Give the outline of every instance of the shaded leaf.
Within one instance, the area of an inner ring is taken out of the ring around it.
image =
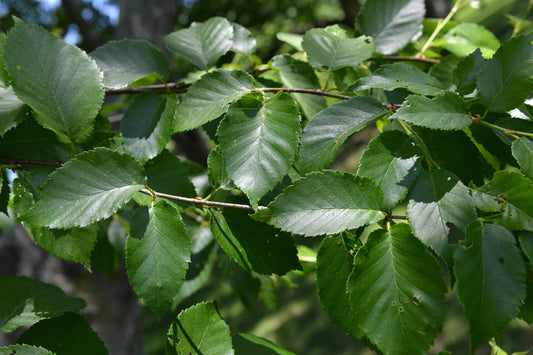
[[[533,181],[533,140],[527,137],[521,137],[513,142],[512,147],[512,151],[513,155],[520,165],[521,171],[528,177]]]
[[[353,272],[348,282],[348,290],[351,309],[363,333],[385,354],[426,354],[442,326],[446,310],[446,286],[439,263],[411,233],[407,224],[395,224],[388,230],[379,229],[371,233],[366,244],[355,255]]]
[[[147,185],[154,190],[158,192],[179,196],[192,197],[196,196],[195,188],[191,181],[186,165],[177,157],[172,154],[169,151],[165,150],[163,152],[153,159],[145,163],[144,166],[147,178]]]
[[[7,37],[4,49],[4,60],[12,81],[11,83],[16,94],[20,99],[31,107],[38,122],[46,128],[55,132],[60,140],[65,143],[81,141],[88,137],[91,132],[95,118],[102,104],[104,96],[101,73],[98,69],[96,63],[78,48],[67,44],[41,27],[30,25],[17,21]]]
[[[140,40],[129,40],[113,41],[109,42],[99,47],[90,54],[104,74],[103,82],[105,87],[112,88],[119,88],[128,86],[141,79],[151,76],[153,76],[159,79],[167,80],[170,74],[169,64],[164,54],[152,44],[146,41]]]
[[[482,56],[487,59],[491,58],[496,51],[500,46],[499,40],[489,30],[482,26],[474,23],[464,23],[458,25],[447,32],[442,37],[443,43],[439,42],[439,46],[460,57],[464,57],[472,53],[477,49],[480,49]]]
[[[0,212],[4,213],[4,214],[8,215],[8,206],[10,198],[10,191],[11,193],[10,183],[6,170],[7,169],[0,169]]]
[[[224,159],[220,150],[219,146],[211,151],[208,157],[208,176],[209,182],[212,186],[216,188],[229,184],[231,180],[228,175],[226,168],[224,164]]]
[[[334,159],[340,147],[350,135],[373,123],[379,118],[388,113],[376,99],[369,97],[354,97],[349,100],[337,103],[324,110],[312,118],[305,128],[301,139],[301,143],[299,155],[299,161],[300,171],[303,173],[314,171],[327,167]]]
[[[12,87],[2,88],[0,86],[0,136],[4,135],[7,131],[13,128],[23,121],[29,113],[29,108],[26,104],[16,97]]]
[[[238,355],[245,355],[249,354],[260,355],[295,355],[295,354],[280,347],[267,340],[251,334],[240,333],[233,337],[233,341],[235,349],[235,353]]]
[[[9,84],[9,75],[5,67],[4,58],[3,60],[4,52],[4,46],[6,37],[6,33],[0,33],[0,81],[3,87],[6,88]]]
[[[457,92],[463,95],[473,92],[476,87],[477,79],[485,62],[483,58],[479,49],[477,49],[464,58],[457,66],[453,73],[453,82],[457,88]]]
[[[471,348],[472,352],[480,345],[504,330],[507,323],[518,314],[522,298],[526,297],[525,272],[525,266],[513,236],[509,231],[498,225],[474,223],[467,228],[466,237],[473,244],[467,248],[458,248],[455,253],[455,274],[457,278],[458,296],[464,308],[466,317],[470,326]]]

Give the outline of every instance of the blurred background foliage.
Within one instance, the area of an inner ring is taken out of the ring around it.
[[[238,23],[249,29],[257,40],[257,57],[265,62],[278,53],[292,50],[276,38],[277,32],[302,33],[309,29],[338,23],[347,28],[353,28],[354,20],[363,1],[347,0],[165,0],[154,1],[133,0],[0,0],[0,30],[6,32],[12,25],[13,14],[28,23],[39,24],[71,43],[90,51],[112,39],[131,38],[146,39],[163,49],[162,37],[175,30],[188,27],[193,21],[201,22],[213,16],[221,16]],[[298,354],[370,354],[374,353],[331,324],[320,305],[316,289],[313,263],[303,262],[304,271],[280,277],[267,277],[245,273],[218,251],[219,255],[198,292],[194,296],[178,298],[167,316],[158,322],[152,312],[142,306],[138,315],[143,348],[136,353],[164,354],[164,335],[179,310],[206,299],[216,300],[221,314],[235,332],[248,332],[268,339]],[[473,6],[464,8],[453,18],[457,21],[478,23],[489,29],[503,42],[513,34],[513,24],[521,20],[524,27],[528,27],[533,16],[523,17],[533,0],[473,0]],[[468,330],[461,308],[453,293],[449,297],[449,315],[443,331],[430,352],[434,353],[446,349],[455,354],[469,354]],[[508,352],[533,349],[533,331],[524,323],[513,321],[499,343]],[[337,162],[339,168],[354,171],[360,154],[358,147],[366,145],[368,138],[361,134],[346,144],[353,147],[340,155],[344,161]],[[427,17],[444,18],[452,4],[447,0],[426,0]],[[199,274],[213,250],[209,248],[192,263],[190,274]],[[306,238],[296,242],[309,248],[310,261],[321,240]],[[176,81],[191,70],[186,63],[175,60]],[[15,225],[6,218],[0,218],[0,228],[9,232]],[[108,299],[104,301],[121,307],[121,299]],[[490,352],[489,347],[481,347],[477,353],[482,354]],[[0,241],[0,257],[2,253],[4,236]],[[114,286],[121,280],[115,276]],[[122,287],[129,288],[127,282]]]

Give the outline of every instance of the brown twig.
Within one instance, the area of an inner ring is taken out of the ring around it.
[[[258,88],[257,90],[264,92],[278,92],[283,91],[281,92],[298,93],[302,93],[329,97],[336,98],[344,100],[350,100],[351,96],[336,94],[325,91],[318,89],[313,89],[291,88]]]
[[[0,158],[0,163],[2,163],[19,166],[22,165],[37,165],[41,166],[58,167],[62,166],[63,163],[61,162],[37,161],[39,160],[18,159]]]
[[[133,94],[137,94],[145,92],[153,92],[162,94],[181,93],[185,93],[190,86],[189,84],[171,83],[166,84],[168,85],[160,84],[150,85],[144,86],[140,86],[117,88],[105,88],[105,94],[108,95]]]
[[[406,56],[390,55],[386,55],[380,58],[393,61],[410,61],[428,63],[432,64],[436,64],[440,62],[440,60],[439,59],[431,58],[426,58],[428,57],[418,55],[414,56]]]

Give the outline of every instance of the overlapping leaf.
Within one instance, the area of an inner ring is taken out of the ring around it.
[[[453,28],[449,31],[445,33],[441,40],[444,42],[440,44],[440,46],[459,57],[465,57],[479,48],[483,57],[487,59],[491,58],[496,51],[500,46],[499,40],[487,29],[477,24],[471,23],[463,23]]]
[[[140,164],[133,157],[105,148],[96,148],[95,150],[81,153],[51,174],[50,178],[44,186],[39,200],[36,204],[23,218],[34,226],[46,226],[52,228],[62,228],[83,227],[110,216],[133,197],[135,193],[144,187],[145,181]]]
[[[256,40],[248,29],[236,23],[232,23],[233,31],[233,40],[231,50],[244,53],[250,55],[255,51],[256,45]]]
[[[0,348],[0,355],[10,355],[14,354],[21,355],[55,355],[48,350],[41,347],[37,347],[29,345],[23,344],[13,345]]]
[[[240,333],[233,337],[233,341],[235,349],[237,355],[255,354],[266,355],[295,355],[295,354],[280,347],[267,340],[251,334]]]
[[[479,49],[477,49],[462,60],[457,66],[453,73],[453,82],[457,88],[457,92],[463,95],[471,93],[476,87],[477,79],[485,62],[483,58]]]
[[[513,235],[506,229],[498,225],[474,223],[469,226],[466,233],[467,240],[471,241],[472,245],[467,248],[459,248],[455,253],[455,274],[457,278],[458,295],[463,305],[470,328],[471,346],[472,353],[480,345],[503,331],[508,322],[518,314],[522,298],[526,297],[525,266]]]
[[[250,92],[254,87],[254,78],[242,71],[220,69],[216,71],[205,75],[191,86],[186,95],[183,97],[183,101],[179,104],[174,125],[174,132],[191,130],[217,118],[226,112],[231,102]]]
[[[12,87],[2,88],[0,86],[0,136],[4,135],[7,131],[14,127],[24,120],[29,113],[29,109],[27,105],[16,97]]]
[[[144,167],[146,172],[148,186],[158,192],[174,195],[190,197],[195,197],[196,195],[195,188],[191,181],[185,164],[177,157],[172,154],[168,151],[164,151],[153,159],[145,163]]]
[[[427,251],[426,247],[413,236],[407,224],[395,224],[387,231],[381,229],[371,233],[366,244],[357,253],[354,260],[355,266],[348,282],[348,290],[351,310],[364,334],[385,354],[426,354],[442,326],[446,308],[446,285],[442,276],[442,270],[435,258]]]
[[[526,137],[521,137],[513,142],[512,147],[512,151],[513,155],[520,165],[521,171],[533,181],[533,139]]]
[[[89,54],[95,61],[104,74],[104,86],[110,88],[119,88],[127,86],[141,79],[151,76],[163,80],[167,80],[170,74],[169,64],[164,54],[153,45],[147,41],[135,40],[110,41]]]
[[[356,26],[360,32],[373,37],[375,41],[377,52],[385,54],[392,54],[400,50],[406,45],[418,34],[422,32],[422,24],[425,14],[424,0],[374,0],[365,2],[358,15],[356,21]]]
[[[221,123],[217,132],[220,142],[220,149],[223,156],[228,175],[239,188],[246,193],[252,205],[257,208],[259,199],[275,186],[287,172],[294,160],[297,151],[300,132],[300,116],[295,102],[289,94],[279,93],[273,97],[265,100],[262,93],[246,95],[230,106],[226,117]]]
[[[302,136],[299,157],[300,172],[305,173],[321,169],[326,167],[332,162],[336,155],[339,148],[350,135],[373,123],[379,118],[388,113],[378,101],[370,97],[354,97],[349,100],[334,104],[313,117],[311,121],[305,128]]]
[[[383,194],[381,190],[371,179],[357,176],[350,174],[330,171],[310,174],[298,180],[281,194],[269,205],[267,210],[263,211],[259,214],[271,218],[269,223],[283,230],[307,236],[312,236],[338,233],[348,229],[353,229],[380,221],[385,215],[380,210],[383,198]]]
[[[11,83],[16,94],[20,99],[31,107],[38,122],[45,127],[55,132],[60,140],[67,143],[81,141],[87,138],[91,132],[95,118],[102,104],[104,96],[101,73],[93,60],[78,48],[67,44],[42,28],[17,21],[14,27],[8,34],[4,48],[4,60],[11,79]]]
[[[165,44],[170,51],[185,58],[202,70],[206,70],[213,66],[221,56],[230,50],[233,44],[234,31],[233,27],[226,19],[219,17],[214,17],[202,23],[193,22],[189,28],[176,31],[164,37]]]
[[[131,229],[126,242],[126,264],[128,276],[133,289],[136,293],[154,312],[158,318],[160,318],[178,291],[184,279],[190,258],[191,250],[191,241],[176,207],[165,200],[161,200],[149,207],[143,206],[136,210],[132,218]]]
[[[407,208],[407,213],[409,221],[416,237],[435,250],[435,252],[440,255],[448,249],[448,236],[450,229],[447,223],[452,223],[460,229],[464,231],[469,223],[473,222],[476,218],[473,199],[465,185],[454,175],[444,170],[434,169],[420,173],[409,195],[409,202]]]

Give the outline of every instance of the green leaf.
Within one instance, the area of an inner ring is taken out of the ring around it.
[[[293,163],[298,147],[298,141],[300,134],[300,116],[293,98],[288,94],[280,92],[273,97],[266,100],[261,92],[247,95],[231,105],[224,120],[220,124],[217,134],[220,142],[219,146],[223,156],[228,175],[233,181],[248,197],[253,207],[257,209],[259,200],[281,180]]]
[[[312,173],[298,180],[275,199],[262,214],[272,217],[269,223],[283,230],[307,236],[312,236],[338,233],[348,229],[354,229],[369,224],[375,223],[383,219],[385,215],[379,210],[382,204],[383,194],[381,190],[371,179],[350,174],[331,171],[325,171],[318,173]]]
[[[177,97],[173,95],[165,97],[155,93],[143,93],[136,96],[133,101],[124,114],[121,120],[120,127],[125,151],[133,156],[140,161],[143,162],[153,158],[162,152],[168,142],[173,131],[173,124],[177,106]]]
[[[225,321],[221,318],[213,303],[208,302],[198,304],[182,311],[171,325],[167,337],[167,344],[166,351],[167,355],[189,354],[220,355],[230,355],[234,354],[229,328]]]
[[[206,70],[213,66],[221,56],[228,52],[232,48],[234,35],[234,31],[232,26],[226,19],[219,17],[214,17],[202,23],[193,22],[189,28],[176,31],[164,37],[166,47],[172,52],[183,57],[195,65],[202,70]]]
[[[528,177],[533,181],[533,139],[526,137],[521,137],[513,142],[512,147],[512,153],[513,155],[520,165],[521,171]]]
[[[299,158],[300,171],[303,173],[314,171],[327,167],[334,159],[340,147],[350,135],[373,123],[388,112],[381,105],[376,99],[369,97],[353,97],[350,100],[336,103],[314,116],[305,128],[301,140],[301,144]]]
[[[0,212],[4,213],[4,214],[8,215],[8,206],[10,198],[10,192],[11,192],[9,179],[5,169],[0,169]]]
[[[231,181],[228,175],[226,168],[224,164],[224,159],[220,150],[219,145],[211,151],[208,157],[208,178],[209,182],[213,187],[217,188],[226,185],[230,184]]]
[[[66,312],[77,312],[86,306],[85,302],[81,299],[68,296],[58,287],[25,277],[12,276],[6,275],[0,275],[0,331],[6,333],[11,332],[23,325],[31,325],[43,319],[57,317]]]
[[[494,175],[493,179],[486,184],[475,191],[476,199],[477,203],[485,201],[479,208],[483,210],[488,210],[492,212],[496,212],[498,207],[501,212],[499,219],[499,223],[511,230],[525,230],[533,231],[533,182],[519,173],[506,171],[497,171]],[[484,200],[489,197],[488,201]]]
[[[6,33],[0,33],[0,81],[1,85],[5,88],[9,85],[9,76],[7,71],[5,67],[5,63],[3,58],[4,54],[4,46],[6,37]]]
[[[254,79],[248,74],[243,71],[220,69],[205,75],[191,86],[183,98],[183,101],[179,104],[174,125],[174,132],[191,130],[217,118],[226,112],[231,102],[236,100],[250,92],[254,87]]]
[[[21,355],[55,355],[50,351],[40,347],[36,347],[24,344],[21,345],[13,345],[5,347],[0,348],[0,355],[14,355],[12,354]]]
[[[303,38],[302,46],[308,56],[309,63],[314,67],[319,69],[325,67],[331,70],[336,70],[345,67],[353,67],[372,56],[375,46],[371,37],[365,36],[350,39],[343,35],[327,29],[322,29],[317,28],[307,31]]]
[[[0,136],[4,135],[7,131],[13,128],[23,121],[29,113],[29,109],[27,105],[16,97],[12,87],[2,88],[0,86]]]
[[[66,143],[82,141],[90,135],[95,118],[102,104],[104,96],[101,73],[94,61],[78,48],[67,44],[42,28],[34,25],[27,25],[18,21],[8,35],[4,46],[4,58],[6,66],[12,80],[12,85],[16,95],[24,102],[31,107],[38,122],[58,135],[59,140]]]
[[[146,179],[143,175],[141,166],[133,157],[121,154],[106,148],[97,148],[92,151],[81,153],[51,174],[50,178],[44,186],[39,200],[33,208],[24,216],[24,220],[35,226],[44,226],[65,229],[79,226],[83,227],[110,216],[132,198],[135,193],[143,188]]]
[[[37,346],[41,346],[52,351],[58,355],[67,355],[71,354],[88,355],[98,355],[109,354],[103,342],[91,328],[84,316],[68,312],[57,318],[44,320],[41,321],[22,333],[17,342]]]
[[[446,309],[446,286],[439,263],[411,233],[407,224],[395,224],[388,230],[377,230],[370,234],[367,243],[355,255],[353,272],[348,282],[348,290],[351,309],[361,329],[373,344],[386,354],[426,354],[442,326]]]
[[[437,254],[441,255],[448,247],[448,235],[450,231],[449,222],[465,232],[468,224],[476,220],[476,214],[473,199],[465,185],[453,174],[441,169],[434,169],[420,173],[409,195],[409,202],[407,208],[407,215],[415,236],[425,244],[434,249]]]
[[[315,72],[309,63],[298,60],[288,55],[279,55],[272,58],[271,65],[278,71],[282,84],[286,87],[291,88],[314,89],[320,89],[321,87]],[[301,106],[306,117],[310,118],[327,107],[325,98],[321,96],[305,94],[301,94],[295,93],[294,96]]]
[[[365,1],[356,19],[356,26],[359,31],[374,38],[376,46],[376,51],[383,54],[392,54],[400,50],[422,31],[422,24],[425,14],[424,0],[374,0],[372,1]]]
[[[280,347],[267,340],[251,334],[240,333],[233,337],[233,341],[235,349],[235,353],[238,355],[246,355],[250,354],[259,355],[295,355],[295,354]]]
[[[191,181],[185,165],[180,159],[169,152],[170,151],[165,150],[155,158],[145,163],[145,168],[147,179],[147,185],[154,190],[158,192],[179,196],[192,197],[196,196],[195,188]]]
[[[165,200],[158,200],[150,208],[142,206],[135,211],[132,217],[131,228],[126,244],[126,264],[128,277],[134,291],[154,312],[158,318],[162,316],[169,304],[178,292],[180,287],[184,280],[190,259],[191,249],[191,241],[176,207]]]
[[[484,59],[488,59],[491,58],[500,46],[500,42],[494,35],[494,34],[482,26],[474,23],[463,23],[453,28],[442,36],[442,44],[439,40],[439,46],[460,57],[464,57],[470,54],[479,48]]]
[[[518,314],[522,298],[526,297],[525,266],[513,235],[506,229],[498,225],[474,223],[467,228],[466,237],[472,244],[469,248],[458,248],[455,253],[455,272],[459,299],[463,305],[470,328],[471,344],[472,353],[480,345],[503,331],[507,323]]]
[[[97,239],[97,227],[93,225],[85,228],[77,228],[66,230],[51,230],[44,228],[37,228],[32,231],[32,235],[35,241],[44,249],[53,255],[63,259],[78,262],[84,266],[87,270],[91,271],[91,254]]]
[[[420,170],[420,150],[411,142],[407,136],[397,131],[391,131],[385,132],[372,140],[369,144],[367,149],[363,154],[360,160],[360,166],[358,171],[358,175],[369,177],[377,183],[383,191],[384,195],[383,204],[382,208],[389,211],[405,198],[408,191],[414,182]]]
[[[232,51],[241,52],[248,55],[252,55],[256,48],[256,40],[248,29],[236,23],[232,23],[234,37],[231,49]]]
[[[441,82],[437,79],[413,66],[402,63],[393,63],[395,64],[385,65],[375,71],[372,76],[359,79],[354,85],[352,89],[356,91],[364,90],[372,88],[377,88],[391,91],[399,88],[403,88],[411,92],[422,95],[435,95],[445,89]]]
[[[503,44],[494,55],[483,67],[478,79],[478,88],[481,101],[488,110],[498,112],[504,112],[512,109],[523,103],[533,91],[533,46],[531,43],[533,40],[533,33],[529,33],[515,37]]]
[[[457,66],[462,60],[462,59],[454,55],[448,55],[442,58],[441,58],[439,62],[432,66],[428,72],[432,76],[440,81],[446,89],[450,90],[455,91],[455,87],[453,85],[453,73]]]
[[[391,117],[403,120],[416,125],[434,129],[451,130],[460,130],[469,126],[473,121],[467,113],[467,107],[464,100],[461,96],[446,90],[442,95],[437,95],[433,100],[422,96],[412,95],[408,96],[402,107]]]
[[[329,318],[342,329],[356,338],[360,340],[363,335],[358,326],[355,314],[349,311],[350,307],[348,294],[346,289],[346,285],[353,268],[353,256],[343,243],[342,236],[338,235],[333,237],[328,237],[323,240],[318,251],[316,262],[317,266],[316,275],[317,288],[322,306]]]
[[[453,73],[453,82],[456,86],[459,94],[465,95],[473,92],[476,87],[477,80],[483,66],[484,66],[485,62],[479,49],[477,49],[464,58],[457,66]]]
[[[167,80],[170,74],[169,64],[164,54],[149,42],[140,40],[123,40],[119,41],[111,41],[91,52],[90,55],[96,62],[99,67],[104,74],[103,82],[105,87],[112,88],[118,88],[125,87],[139,80],[150,76],[154,76],[159,79]]]
[[[252,271],[262,274],[276,274],[281,276],[292,270],[301,270],[297,255],[297,250],[290,234],[279,231],[263,223],[255,221],[248,216],[246,211],[227,210],[222,214],[213,210],[209,210],[211,217],[211,232],[229,257],[245,270]]]
[[[303,40],[303,35],[284,32],[276,32],[276,37],[279,41],[287,43],[298,51],[303,51],[302,44],[301,44]]]

